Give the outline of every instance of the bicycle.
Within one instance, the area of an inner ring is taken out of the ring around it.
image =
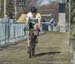
[[[31,44],[30,42],[30,47],[28,49],[29,53],[29,57],[30,59],[33,55],[34,57],[35,52],[35,48],[37,43],[38,43],[38,39],[37,36],[34,35],[34,30],[35,32],[37,31],[32,29],[30,32],[29,37]]]
[[[35,51],[36,43],[38,43],[38,38],[37,37],[39,32],[40,31],[33,29],[35,28],[30,27],[29,23],[30,24],[32,24],[32,26],[36,24],[37,22],[38,24],[38,20],[36,19],[31,19],[27,20],[29,21],[28,25],[29,29],[28,27],[29,31],[28,29],[29,33],[30,46],[28,48],[29,57],[30,59],[33,55],[34,57]],[[37,36],[35,35],[36,33],[37,35]]]

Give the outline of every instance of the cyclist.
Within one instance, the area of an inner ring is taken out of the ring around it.
[[[35,46],[37,42],[38,30],[40,29],[40,25],[41,17],[40,13],[37,12],[37,8],[35,7],[31,7],[30,11],[27,15],[26,21],[27,20],[26,24],[28,24],[28,22],[29,24],[28,28],[29,26],[29,31],[28,32],[29,36],[28,41],[28,52],[30,52],[30,48],[31,44],[32,43],[30,39],[31,39],[30,36],[31,32],[32,33],[31,29],[34,29],[35,31],[34,38],[36,39],[36,43],[34,43],[34,47]],[[30,24],[29,21],[31,18],[33,21],[34,18],[37,19],[38,22],[34,24],[31,23]],[[32,55],[34,56],[34,52]],[[35,51],[36,50],[32,51],[35,52]],[[34,40],[34,39],[33,38],[33,40]]]

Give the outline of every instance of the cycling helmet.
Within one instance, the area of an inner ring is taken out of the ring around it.
[[[37,8],[35,7],[31,7],[30,11],[32,12],[30,13],[36,13],[37,12]]]

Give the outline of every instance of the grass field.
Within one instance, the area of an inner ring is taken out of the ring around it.
[[[4,49],[5,50],[0,49],[0,64],[69,64],[70,62],[68,61],[70,61],[69,57],[70,59],[69,55],[70,57],[69,52],[69,43],[68,36],[69,38],[68,33],[64,33],[54,32],[47,32],[46,34],[39,36],[39,43],[37,45],[36,50],[35,57],[31,58],[28,58],[27,49],[27,41],[23,41],[18,43],[19,44],[9,46],[8,48]]]

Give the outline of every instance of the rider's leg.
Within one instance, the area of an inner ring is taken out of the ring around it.
[[[30,47],[30,32],[28,30],[28,47]]]
[[[30,47],[30,39],[28,37],[28,47]]]
[[[31,44],[32,32],[31,31],[27,32],[29,33],[28,36],[28,47],[32,46],[31,45]]]
[[[29,31],[28,38],[28,53],[32,52],[31,51],[31,40],[30,33]]]
[[[34,42],[37,43],[38,43],[38,39],[37,35],[34,35]]]
[[[38,38],[37,37],[39,32],[38,29],[38,24],[35,24],[34,26],[35,32],[34,30],[34,35],[35,43],[38,43]]]

